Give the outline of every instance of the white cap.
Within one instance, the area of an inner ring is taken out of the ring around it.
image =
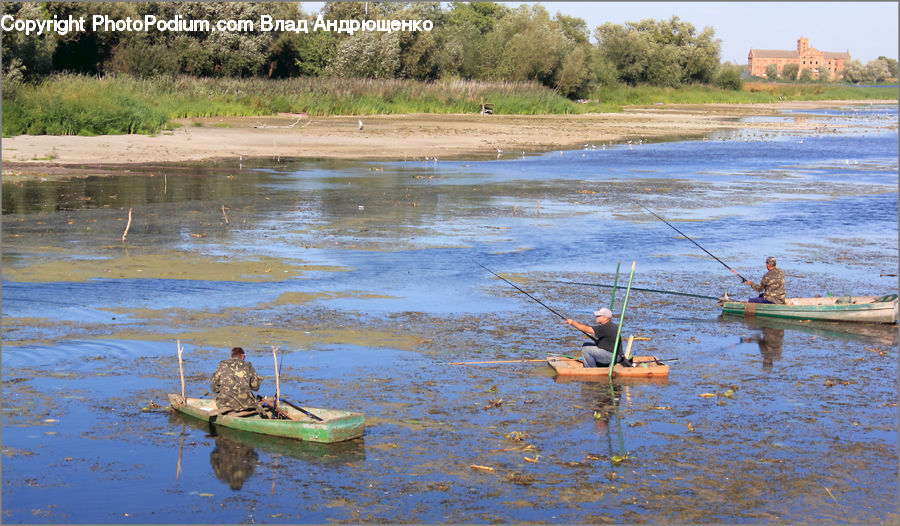
[[[612,313],[610,309],[604,307],[594,312],[595,317],[596,316],[603,316],[611,319],[612,317]]]

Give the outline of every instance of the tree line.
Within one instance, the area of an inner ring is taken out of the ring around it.
[[[854,59],[847,62],[840,74],[846,82],[857,84],[864,83],[878,83],[890,79],[896,79],[898,75],[898,61],[884,56],[880,56],[864,65],[860,60]],[[767,80],[780,78],[788,81],[812,82],[814,79],[812,70],[808,68],[801,69],[799,65],[794,63],[784,65],[780,72],[775,64],[769,64],[765,67]],[[822,68],[815,80],[819,82],[827,82],[833,80],[828,69]]]
[[[20,19],[43,19],[105,15],[117,20],[154,15],[160,19],[231,20],[259,20],[263,14],[278,20],[309,20],[309,28],[318,15],[330,20],[431,20],[432,31],[342,33],[335,31],[223,31],[185,32],[159,31],[81,31],[60,35],[52,32],[37,36],[7,30],[2,41],[4,80],[38,81],[49,75],[62,72],[92,75],[127,74],[137,77],[178,76],[245,78],[333,77],[394,78],[428,81],[451,79],[540,83],[569,98],[585,97],[596,86],[620,84],[676,87],[693,83],[715,84],[728,88],[740,88],[740,68],[720,64],[720,43],[709,26],[698,32],[693,25],[676,17],[666,20],[646,20],[622,25],[607,23],[590,30],[583,19],[562,14],[551,15],[540,3],[512,8],[493,2],[452,2],[444,8],[439,2],[327,2],[319,13],[305,13],[301,3],[269,2],[4,2],[4,12]]]

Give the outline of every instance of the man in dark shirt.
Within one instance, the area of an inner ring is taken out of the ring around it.
[[[614,348],[619,327],[611,321],[612,313],[609,308],[602,308],[594,312],[597,323],[591,326],[569,319],[565,320],[565,324],[572,326],[583,332],[592,338],[593,342],[585,342],[582,346],[582,354],[585,367],[608,367],[612,360],[612,352]],[[623,350],[620,343],[617,349],[618,362],[622,361]]]

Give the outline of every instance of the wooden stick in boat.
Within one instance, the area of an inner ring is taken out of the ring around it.
[[[277,405],[280,398],[280,393],[279,370],[277,356],[276,352],[280,347],[273,346],[272,348],[273,356],[275,364],[275,373],[276,395],[275,399],[273,402],[273,406],[277,411]]]
[[[630,335],[628,339],[627,344],[625,351],[624,356],[627,359],[631,359],[632,353],[632,345],[635,338],[633,335]]]
[[[127,234],[129,230],[132,219],[132,208],[129,208],[128,215],[128,219],[126,227],[122,237],[122,242],[125,243],[126,241]]]
[[[177,350],[179,365],[181,388],[182,403],[186,403],[185,382],[183,368],[182,355],[183,349],[180,344],[180,338],[177,342]]]

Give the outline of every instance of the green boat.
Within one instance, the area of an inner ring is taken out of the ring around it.
[[[248,416],[218,415],[215,399],[193,398],[189,397],[185,399],[180,394],[168,394],[172,409],[215,425],[244,431],[313,442],[330,443],[340,442],[360,437],[365,433],[365,417],[362,413],[320,408],[302,408],[302,411],[285,404],[279,404],[278,409],[286,415],[288,419],[265,419],[256,414]],[[319,420],[307,414],[314,414]]]
[[[722,304],[723,314],[737,314],[748,316],[786,318],[801,320],[815,320],[866,323],[879,323],[896,324],[898,320],[898,295],[893,294],[879,297],[850,297],[787,298],[786,304],[768,304],[728,301]]]

